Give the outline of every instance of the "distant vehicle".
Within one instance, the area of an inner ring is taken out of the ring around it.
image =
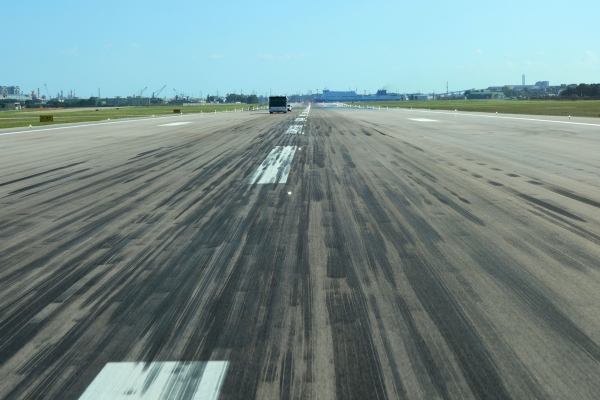
[[[292,111],[292,106],[293,105],[289,104],[287,106],[287,111],[291,111],[290,112]]]
[[[280,112],[287,113],[288,109],[288,98],[285,96],[270,96],[269,99],[269,112],[271,113],[276,112]]]

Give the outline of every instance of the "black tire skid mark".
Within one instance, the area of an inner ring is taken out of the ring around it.
[[[474,394],[479,397],[494,398],[508,398],[509,396],[489,353],[473,327],[469,324],[468,319],[444,285],[432,266],[431,266],[417,254],[412,254],[399,244],[396,248],[401,258],[408,261],[407,276],[424,307],[457,357],[466,379]],[[396,232],[393,237],[389,237],[391,243],[397,242],[402,233]],[[535,388],[535,384],[528,382],[528,386]],[[440,240],[439,235],[434,235],[434,240]],[[430,243],[428,247],[435,247],[435,243]],[[405,238],[408,242],[415,239]],[[430,293],[426,297],[423,293]],[[454,318],[447,317],[454,314]],[[352,181],[357,179],[354,175]],[[404,203],[398,205],[405,207]],[[441,389],[439,393],[445,393]]]
[[[65,285],[56,289],[56,293],[60,293],[60,292],[65,290],[63,289],[72,285],[69,283]],[[110,258],[108,260],[102,261],[97,261],[100,262],[106,262],[111,261]],[[81,272],[85,274],[84,269],[80,268]],[[70,243],[65,246],[68,247],[74,243]],[[75,278],[70,282],[74,282],[78,280]],[[84,259],[85,258],[89,258],[89,255],[85,255]],[[107,218],[106,221],[111,220],[111,218]],[[53,294],[49,294],[50,297],[53,297]],[[119,313],[114,314],[119,316]],[[76,340],[74,340],[70,342],[74,342]],[[33,375],[30,377],[33,378]],[[102,247],[102,245],[99,246]],[[118,253],[118,252],[119,251],[115,252]],[[147,260],[148,259],[144,260],[147,261]],[[64,245],[63,248],[65,247]],[[27,379],[30,380],[32,379]]]
[[[58,171],[59,170],[67,169],[71,167],[85,163],[87,161],[82,161],[74,163],[73,163],[63,166],[54,168],[41,172],[30,175],[24,177],[11,180],[6,182],[0,183],[0,187],[8,185],[37,177],[43,175]]]
[[[445,286],[435,270],[419,255],[408,250],[410,248],[401,244],[403,242],[415,241],[409,238],[400,239],[403,235],[398,231],[394,232],[390,229],[380,228],[393,244],[404,263],[402,268],[419,300],[422,305],[459,361],[459,365],[468,384],[475,395],[484,398],[509,398],[508,394],[505,389],[496,367],[482,340],[478,335],[459,305]],[[421,361],[426,368],[432,384],[441,396],[448,393],[443,380],[439,383],[441,373],[426,347],[420,347],[418,351]],[[413,345],[421,346],[423,342],[422,336],[418,335],[411,337]],[[355,176],[351,180],[356,181],[359,177]],[[404,322],[410,326],[410,320]],[[404,299],[397,304],[402,305]],[[414,335],[418,332],[411,330]]]
[[[530,306],[531,310],[534,315],[542,315],[546,324],[573,344],[581,349],[593,359],[597,361],[600,356],[600,347],[598,346],[565,315],[535,288],[513,268],[509,264],[498,260],[504,260],[498,255],[477,258],[478,264],[482,266],[505,287],[516,293],[521,298],[523,298],[522,303]],[[547,208],[553,211],[555,207],[545,202],[541,207]],[[570,214],[569,218],[575,219],[580,221],[583,219],[574,218]],[[563,214],[564,210],[560,209],[556,212]],[[489,260],[495,260],[496,262],[490,264]],[[515,262],[512,262],[513,265],[519,265]],[[525,199],[529,200],[530,195]],[[561,217],[553,216],[556,219]],[[564,222],[569,222],[563,219]]]
[[[335,197],[332,188],[332,180],[343,186],[343,179],[337,178],[331,168],[325,168],[325,199],[321,202],[324,218],[322,223],[325,233],[325,243],[328,250],[327,275],[331,279],[327,291],[326,303],[332,331],[336,397],[361,399],[370,398],[386,398],[387,394],[380,357],[373,341],[373,334],[367,308],[368,299],[362,290],[348,246],[341,214],[337,209]],[[345,281],[350,288],[349,292],[342,289],[339,281]],[[342,156],[350,153],[342,145]],[[395,381],[397,389],[402,387],[401,382]],[[345,161],[353,163],[351,158],[343,157]],[[399,389],[400,394],[404,389]]]

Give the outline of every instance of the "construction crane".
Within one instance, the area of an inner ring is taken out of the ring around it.
[[[176,97],[174,98],[178,99],[179,98],[179,94],[176,89],[173,89],[174,93],[175,91]]]
[[[141,97],[143,93],[147,88],[146,86],[145,88],[141,90],[137,96],[137,97]]]
[[[156,92],[156,96],[157,98],[159,94],[163,91],[166,86],[165,84],[161,89]],[[153,92],[152,98],[155,98],[155,94]]]
[[[48,97],[47,100],[50,100],[51,98],[49,91],[46,84],[44,83],[45,90]]]

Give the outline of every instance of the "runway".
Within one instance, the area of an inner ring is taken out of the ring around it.
[[[313,106],[296,108],[292,113],[244,112],[107,122],[29,131],[18,129],[0,131],[0,397],[10,399],[155,399],[417,399],[600,398],[600,120],[505,116],[411,110],[372,110]]]

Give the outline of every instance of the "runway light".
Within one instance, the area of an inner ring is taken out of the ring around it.
[[[289,190],[288,195],[291,195],[293,193],[290,191]]]
[[[32,127],[32,125],[29,125],[30,130]]]

